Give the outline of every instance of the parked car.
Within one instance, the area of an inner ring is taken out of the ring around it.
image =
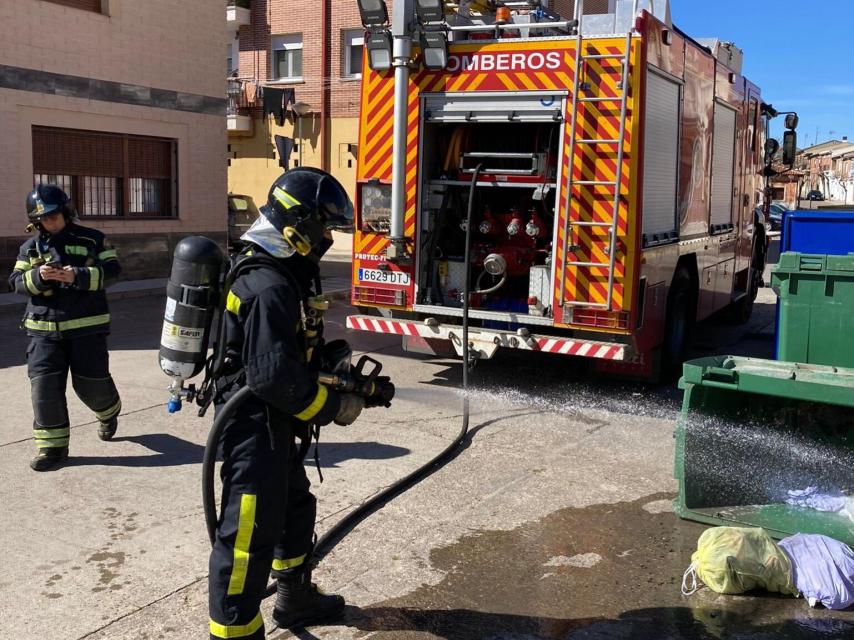
[[[812,190],[807,193],[807,199],[811,201],[823,201],[824,197],[821,191],[817,190]]]
[[[240,246],[240,236],[253,224],[260,214],[251,196],[239,194],[228,194],[228,232],[227,242],[230,250],[238,250]]]
[[[779,203],[772,203],[770,206],[769,217],[769,221],[772,231],[776,231],[781,230],[783,217],[786,212],[791,211]]]

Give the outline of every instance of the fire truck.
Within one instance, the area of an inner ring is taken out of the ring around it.
[[[463,291],[468,288],[468,346],[475,358],[490,358],[501,348],[586,357],[598,371],[648,378],[681,365],[693,324],[725,309],[740,323],[748,320],[762,279],[767,246],[762,206],[771,159],[780,145],[768,136],[768,120],[778,113],[762,100],[759,88],[742,75],[742,52],[730,42],[693,39],[671,24],[668,2],[609,1],[596,13],[585,13],[582,0],[569,20],[536,2],[424,3],[441,6],[442,16],[416,10],[408,24],[403,1],[394,5],[397,32],[382,32],[383,24],[366,22],[367,53],[362,80],[351,301],[361,312],[346,319],[350,329],[401,335],[407,351],[462,354]],[[784,162],[793,162],[797,116],[789,114],[784,142]],[[473,206],[468,263],[464,262],[468,202]]]

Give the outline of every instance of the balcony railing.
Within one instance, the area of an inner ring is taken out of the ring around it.
[[[257,99],[257,83],[252,80],[235,77],[228,77],[226,81],[227,105],[226,114],[229,131],[251,131],[252,116],[259,117],[258,113],[253,114],[253,110],[259,110],[262,106],[261,101]]]

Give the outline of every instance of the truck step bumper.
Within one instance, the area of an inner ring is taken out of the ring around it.
[[[469,341],[476,356],[482,359],[490,359],[500,347],[599,359],[621,361],[631,360],[633,354],[631,346],[622,343],[575,339],[533,334],[524,329],[513,331],[478,328],[469,328]],[[364,315],[347,316],[346,327],[355,330],[450,341],[458,355],[462,356],[462,326],[454,324],[443,324],[431,318],[424,321],[396,320]]]

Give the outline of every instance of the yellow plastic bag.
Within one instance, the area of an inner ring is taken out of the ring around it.
[[[757,589],[793,595],[798,593],[793,583],[791,561],[762,528],[715,527],[707,530],[699,537],[697,550],[692,556],[692,562],[683,578],[682,593],[688,596],[697,590],[697,578],[715,592],[725,594],[738,594]],[[694,584],[685,584],[692,579]]]

